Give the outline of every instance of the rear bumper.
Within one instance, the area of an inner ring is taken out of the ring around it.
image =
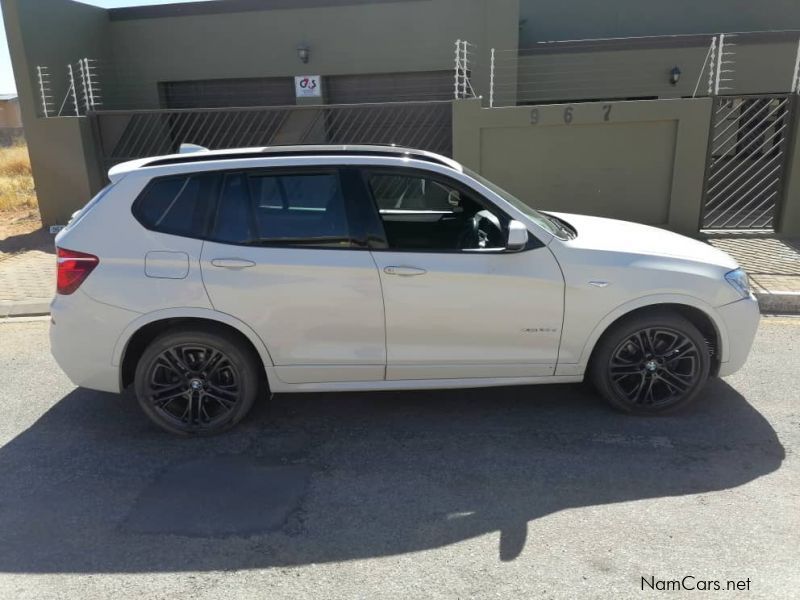
[[[68,296],[57,295],[51,304],[51,317],[50,336],[51,352],[60,367],[74,384],[81,387],[115,393],[121,392],[119,366],[112,365],[112,357],[117,340],[128,324],[137,317],[137,313],[97,302],[79,290]]]
[[[758,303],[754,297],[740,300],[717,309],[725,325],[727,334],[727,342],[726,351],[723,355],[724,360],[721,364],[719,375],[722,377],[730,375],[737,371],[744,365],[752,347],[760,319],[760,312]]]

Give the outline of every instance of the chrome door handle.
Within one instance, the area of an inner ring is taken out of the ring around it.
[[[384,268],[384,272],[388,275],[395,275],[405,277],[418,276],[427,273],[425,269],[413,267],[401,266],[388,266]]]
[[[231,269],[241,269],[255,266],[255,262],[249,260],[236,258],[220,258],[211,260],[211,264],[216,267]]]

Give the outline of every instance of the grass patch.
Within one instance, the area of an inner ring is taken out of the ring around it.
[[[36,209],[38,205],[32,176],[27,144],[18,144],[8,147],[0,147],[0,211],[17,211],[27,209]]]

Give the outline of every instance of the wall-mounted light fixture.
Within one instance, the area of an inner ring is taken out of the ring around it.
[[[682,73],[679,67],[675,65],[670,73],[670,83],[674,86],[678,84],[680,80]]]
[[[308,63],[310,59],[310,47],[306,44],[300,44],[297,48],[297,54],[300,60],[304,63]]]

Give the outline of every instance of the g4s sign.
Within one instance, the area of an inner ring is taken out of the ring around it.
[[[318,76],[295,76],[295,85],[296,97],[321,97],[321,78]]]

